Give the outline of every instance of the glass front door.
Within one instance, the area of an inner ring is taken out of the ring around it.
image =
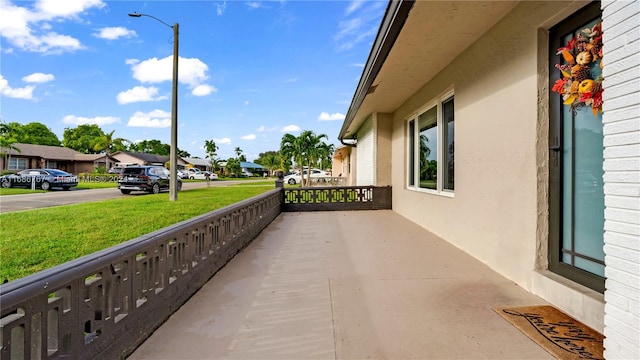
[[[552,89],[550,100],[550,230],[549,267],[552,271],[599,291],[604,291],[604,239],[603,142],[603,129],[601,107],[601,52],[600,11],[599,2],[588,6],[551,30],[550,37],[550,85]]]

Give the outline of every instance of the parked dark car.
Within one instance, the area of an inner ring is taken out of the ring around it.
[[[7,175],[0,177],[0,185],[4,188],[17,187],[30,188],[34,187],[44,190],[49,190],[52,188],[60,188],[67,190],[78,185],[78,178],[74,175],[58,169],[26,169],[15,174]]]
[[[170,171],[162,166],[130,166],[124,168],[118,179],[118,189],[124,194],[129,194],[133,191],[143,191],[155,194],[159,193],[160,191],[169,189],[169,183]],[[178,177],[177,190],[180,191],[182,186],[182,180]]]

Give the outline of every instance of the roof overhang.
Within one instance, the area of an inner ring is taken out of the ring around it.
[[[520,1],[428,1],[390,0],[382,22],[338,138],[343,139],[354,139],[359,128],[369,115],[376,112],[385,113],[392,113],[408,99],[509,12]]]

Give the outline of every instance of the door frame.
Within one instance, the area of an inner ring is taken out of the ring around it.
[[[563,228],[562,221],[563,198],[562,185],[563,181],[562,174],[563,165],[562,152],[562,142],[563,134],[561,118],[562,119],[563,104],[560,96],[556,93],[549,91],[549,190],[548,194],[549,212],[549,232],[548,265],[549,270],[601,293],[605,291],[605,283],[604,278],[581,269],[562,262],[562,240]],[[560,71],[555,67],[558,57],[556,53],[558,48],[565,46],[562,42],[563,37],[580,29],[585,23],[602,17],[601,2],[594,2],[579,10],[549,30],[549,90],[553,87],[555,80],[561,76]]]

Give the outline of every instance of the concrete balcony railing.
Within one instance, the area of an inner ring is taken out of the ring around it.
[[[365,187],[277,189],[233,205],[211,212],[27,277],[0,286],[0,358],[5,359],[115,359],[127,356],[194,294],[217,272],[245,247],[283,211],[381,209],[391,209],[391,188]]]

